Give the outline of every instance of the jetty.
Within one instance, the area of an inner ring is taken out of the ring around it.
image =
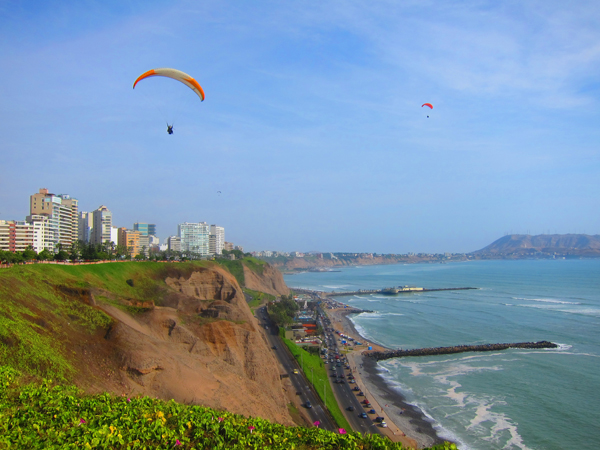
[[[537,342],[507,343],[472,345],[462,345],[446,347],[423,348],[419,349],[405,350],[373,351],[364,352],[364,354],[377,360],[382,360],[399,357],[416,356],[427,356],[448,354],[468,352],[474,352],[497,351],[504,350],[509,348],[532,349],[537,349],[558,348],[557,344],[547,341],[539,341]]]
[[[376,294],[391,295],[413,293],[444,291],[467,290],[479,289],[475,287],[464,287],[442,288],[431,288],[409,287],[403,286],[405,287],[397,287],[371,290],[365,289],[356,291],[338,292],[320,292],[324,296],[330,297],[337,296],[344,296],[361,295]]]

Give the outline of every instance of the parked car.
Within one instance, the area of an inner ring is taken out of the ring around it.
[[[360,391],[360,388],[357,386],[356,386],[351,390],[356,391]]]
[[[386,422],[385,421],[381,421],[380,426],[383,428],[387,428],[388,426]]]
[[[384,421],[384,418],[380,416],[379,416],[375,418],[374,421],[380,423]]]
[[[368,412],[368,414],[376,414],[376,411],[374,409],[370,409]]]

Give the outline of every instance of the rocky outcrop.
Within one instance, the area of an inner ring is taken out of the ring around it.
[[[276,296],[289,295],[290,291],[284,282],[282,274],[276,269],[270,265],[264,265],[262,273],[257,273],[245,266],[244,267],[245,287],[252,290],[263,292]]]
[[[239,285],[232,275],[218,266],[199,269],[189,274],[172,274],[164,280],[168,290],[160,301],[161,305],[137,315],[131,315],[109,304],[99,305],[116,320],[105,338],[114,350],[119,367],[121,382],[127,395],[143,394],[177,401],[204,405],[250,416],[258,416],[286,424],[292,424],[280,380],[277,362],[263,339]],[[270,286],[273,292],[285,292],[276,279]]]

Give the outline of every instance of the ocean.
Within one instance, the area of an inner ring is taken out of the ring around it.
[[[525,342],[547,340],[559,344],[559,349],[537,350],[516,350],[393,359],[379,362],[381,373],[389,385],[399,390],[409,403],[417,405],[432,422],[439,436],[457,442],[462,450],[515,449],[555,450],[574,449],[597,449],[600,442],[600,259],[580,260],[475,261],[460,263],[344,267],[338,272],[310,272],[284,276],[288,287],[340,292],[408,285],[430,288],[475,287],[479,289],[402,294],[391,296],[376,294],[335,298],[342,302],[372,312],[351,316],[356,329],[365,337],[386,347],[405,349],[470,344]]]

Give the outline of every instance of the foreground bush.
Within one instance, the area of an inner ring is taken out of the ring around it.
[[[287,427],[256,418],[247,418],[242,416],[198,406],[190,406],[143,397],[133,398],[117,397],[107,394],[92,396],[82,395],[75,387],[53,386],[46,379],[42,383],[20,384],[20,374],[12,368],[0,366],[0,448],[31,449],[88,449],[92,448],[115,449],[127,448],[138,449],[287,449],[401,449],[400,444],[394,444],[379,435],[362,435],[358,433],[337,434],[316,428]]]

